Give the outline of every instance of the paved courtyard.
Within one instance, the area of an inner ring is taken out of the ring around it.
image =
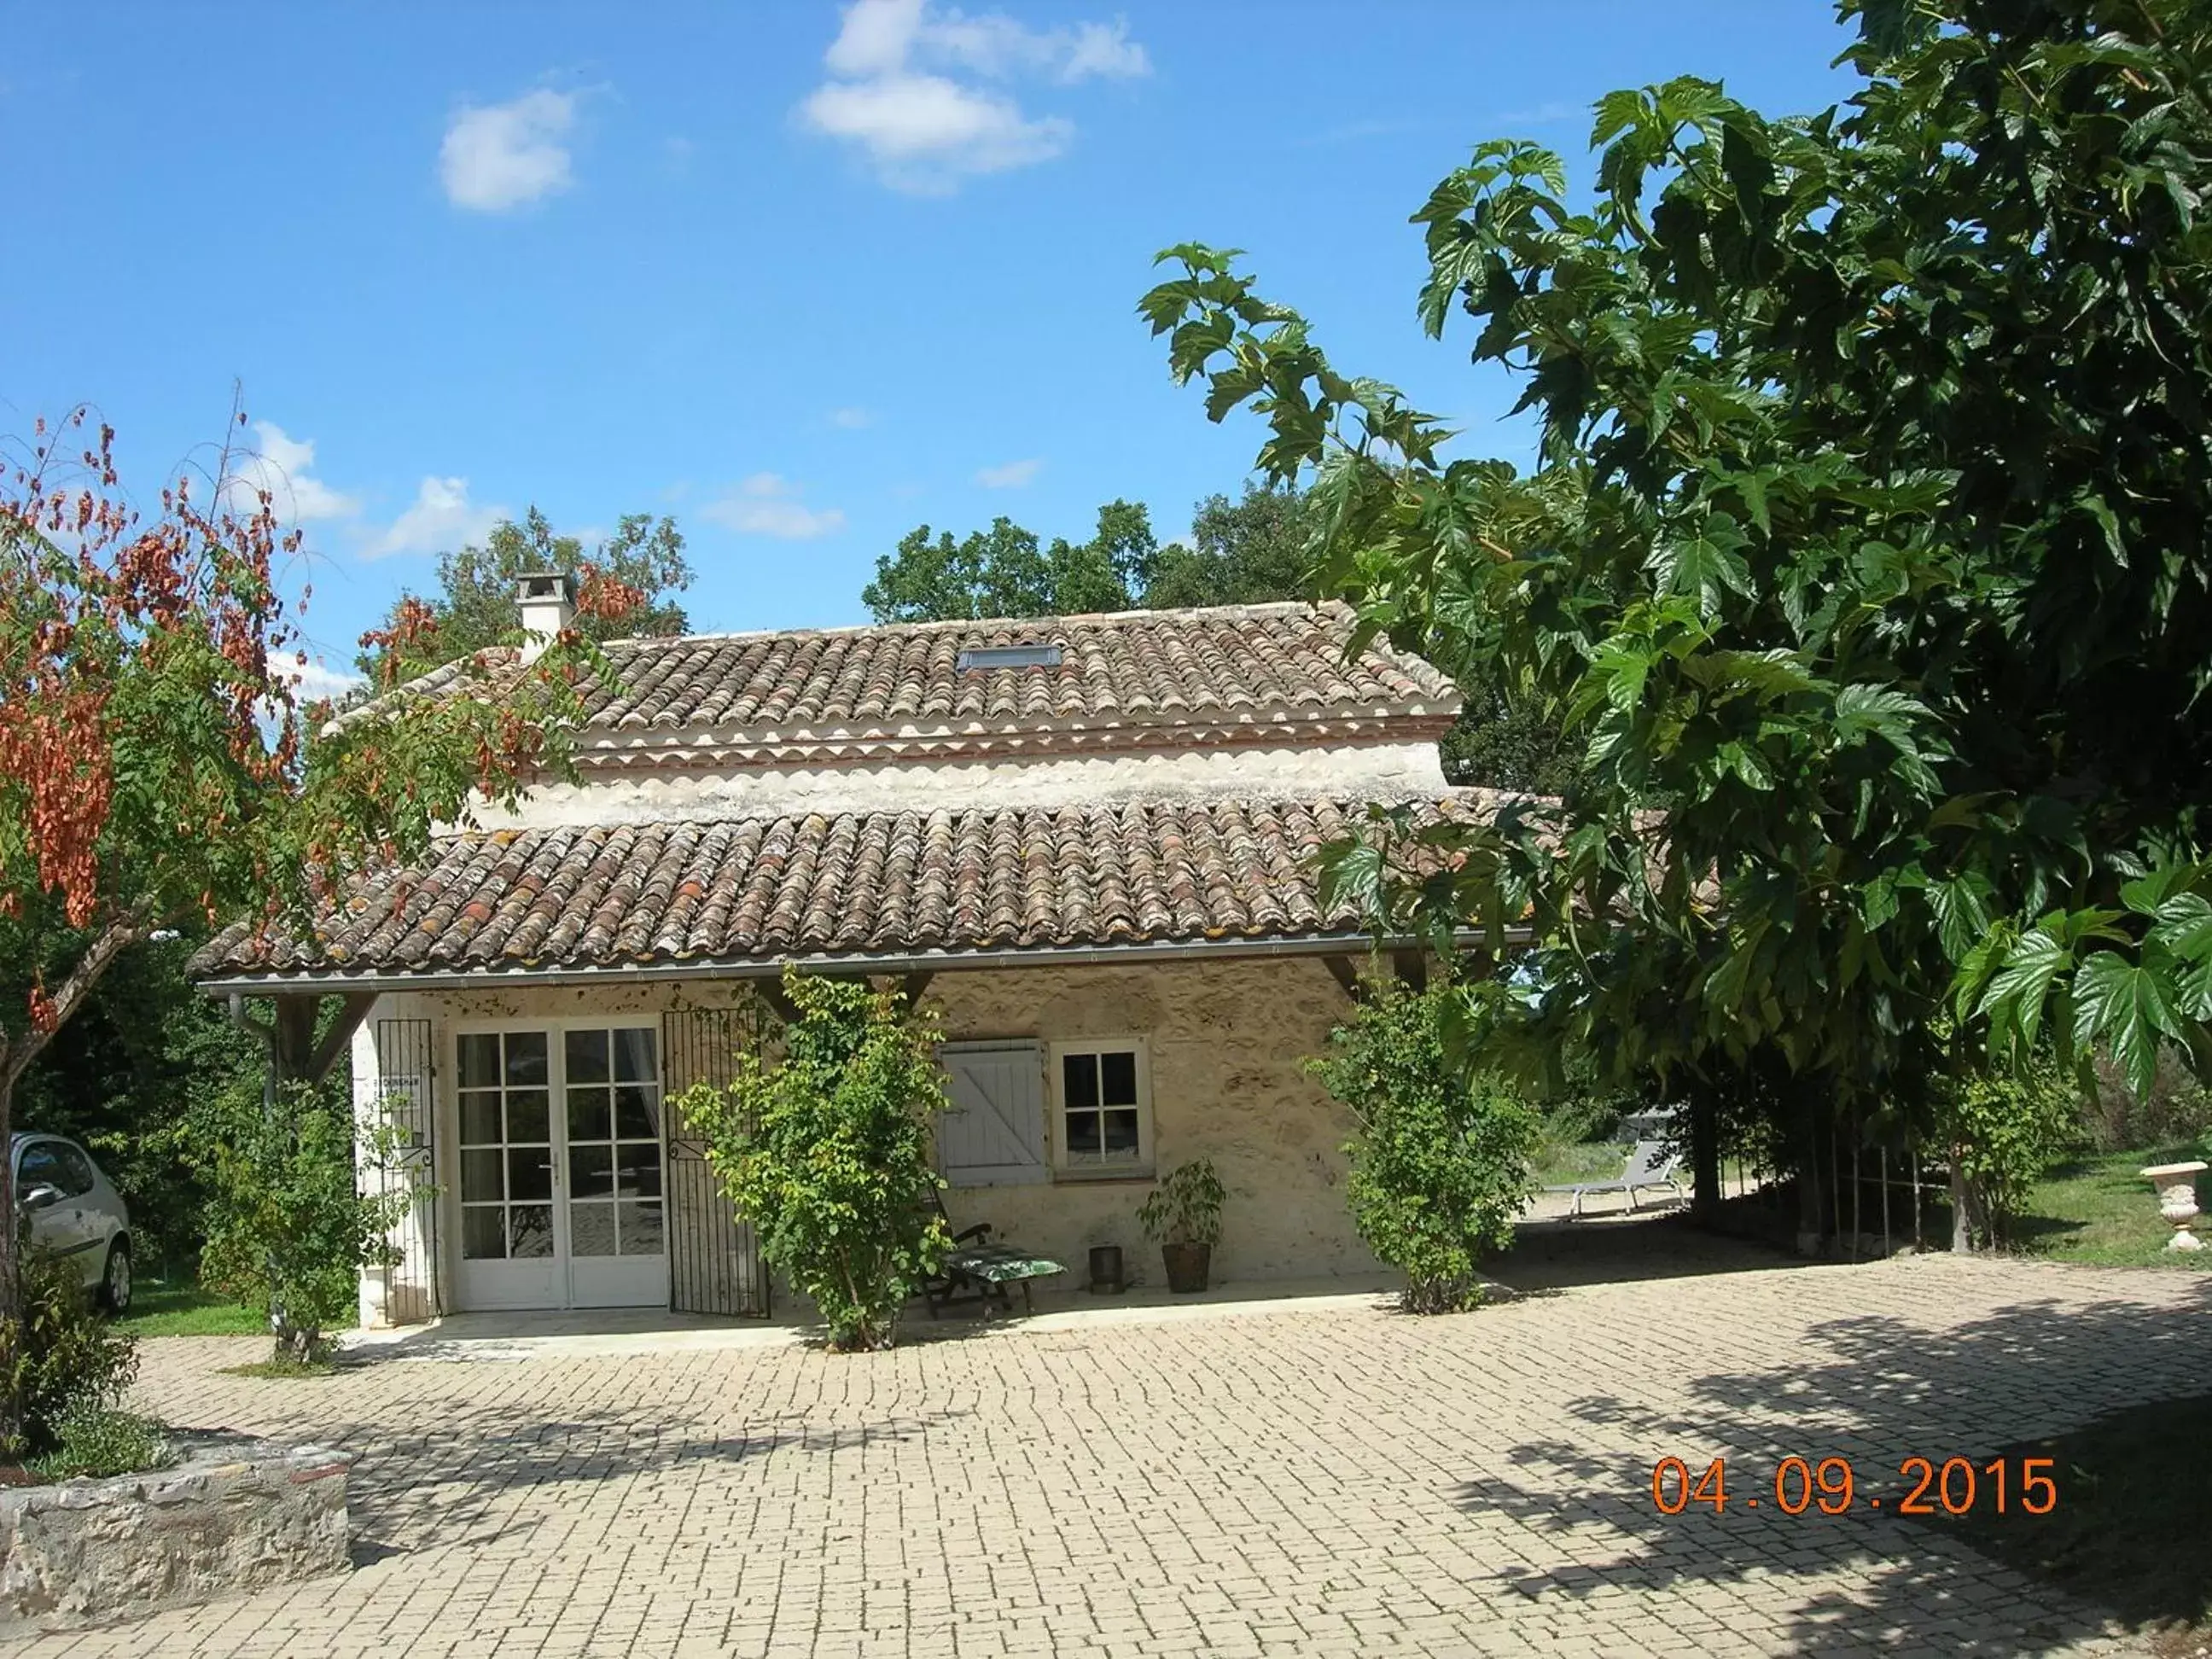
[[[1669,1257],[1638,1243],[1623,1256],[1663,1277],[1606,1278],[1551,1253],[1563,1289],[1464,1317],[1413,1320],[1368,1298],[1051,1316],[985,1332],[943,1325],[889,1355],[833,1358],[772,1330],[582,1343],[404,1345],[327,1380],[278,1384],[220,1373],[261,1350],[258,1340],[178,1338],[148,1344],[141,1403],[177,1422],[325,1439],[356,1449],[352,1573],[111,1629],[33,1638],[15,1650],[38,1655],[873,1655],[2050,1654],[2124,1651],[2095,1620],[1920,1526],[1868,1509],[1840,1519],[1759,1509],[1662,1516],[1649,1496],[1655,1459],[1728,1457],[1735,1494],[1756,1492],[1784,1455],[1850,1456],[1863,1491],[1894,1500],[1901,1458],[1973,1454],[2200,1383],[2212,1358],[2212,1287],[2197,1275],[1915,1258],[1868,1267],[1802,1267],[1717,1245]],[[1545,1278],[1540,1247],[1519,1271]]]

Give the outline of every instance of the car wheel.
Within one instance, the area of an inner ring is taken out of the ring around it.
[[[111,1314],[119,1315],[128,1312],[132,1295],[132,1280],[130,1248],[126,1240],[118,1237],[111,1244],[101,1285],[101,1299]]]

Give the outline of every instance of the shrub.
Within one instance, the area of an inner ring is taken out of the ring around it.
[[[1461,1069],[1449,1058],[1442,1031],[1457,988],[1445,982],[1419,994],[1386,988],[1332,1034],[1330,1054],[1310,1063],[1316,1077],[1356,1115],[1360,1133],[1346,1148],[1353,1161],[1347,1194],[1357,1230],[1379,1258],[1406,1273],[1406,1309],[1417,1313],[1455,1312],[1478,1304],[1482,1291],[1477,1265],[1483,1255],[1510,1246],[1513,1222],[1534,1188],[1528,1169],[1542,1133],[1539,1116],[1498,1078]]]
[[[1989,1249],[2006,1242],[2009,1224],[2019,1213],[2031,1185],[2081,1139],[2081,1099],[2056,1067],[2039,1058],[2019,1073],[1983,1071],[1936,1080],[1935,1110],[1966,1196],[1966,1221],[1972,1241]]]
[[[29,1468],[49,1481],[81,1477],[102,1478],[161,1468],[174,1456],[161,1425],[156,1420],[82,1401],[71,1405],[57,1423],[54,1449],[27,1461]]]
[[[1139,1224],[1148,1237],[1161,1244],[1211,1246],[1218,1243],[1225,1192],[1210,1160],[1200,1158],[1181,1164],[1161,1180],[1136,1212]]]
[[[895,1340],[896,1316],[907,1300],[938,1270],[951,1243],[933,1198],[941,1183],[933,1167],[930,1124],[945,1103],[931,1026],[907,1017],[900,994],[787,972],[784,989],[800,1017],[784,1030],[781,1060],[771,1066],[752,1053],[738,1055],[737,1077],[726,1091],[696,1085],[674,1108],[707,1139],[710,1162],[730,1198],[757,1228],[762,1254],[816,1304],[835,1352],[886,1348]]]
[[[75,1273],[43,1254],[25,1249],[19,1257],[20,1317],[0,1321],[0,1385],[12,1403],[15,1435],[0,1438],[0,1454],[16,1458],[43,1456],[61,1444],[63,1425],[74,1413],[105,1408],[119,1399],[136,1376],[138,1361],[136,1339],[100,1317]]]
[[[208,1287],[268,1315],[279,1360],[314,1366],[328,1360],[328,1331],[351,1326],[357,1305],[359,1275],[364,1267],[390,1264],[398,1255],[386,1237],[414,1200],[404,1186],[364,1193],[356,1181],[356,1124],[344,1102],[301,1082],[281,1087],[272,1105],[255,1089],[237,1086],[216,1097],[200,1115],[198,1157],[210,1188],[200,1276]],[[377,1128],[363,1151],[374,1164],[389,1160],[392,1135]]]
[[[2197,1140],[2212,1130],[2212,1091],[2191,1073],[2185,1056],[2171,1045],[2161,1044],[2159,1049],[2152,1088],[2139,1099],[2109,1053],[2100,1050],[2094,1058],[2095,1087],[2082,1100],[2082,1121],[2088,1139],[2100,1152],[2160,1148]]]

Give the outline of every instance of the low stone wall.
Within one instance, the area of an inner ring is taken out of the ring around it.
[[[216,1443],[179,1438],[182,1461],[164,1471],[0,1491],[0,1635],[15,1627],[53,1627],[123,1620],[275,1583],[312,1577],[345,1568],[349,1559],[346,1479],[353,1455],[328,1449],[234,1439]]]

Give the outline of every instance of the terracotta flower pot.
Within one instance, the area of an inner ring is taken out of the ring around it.
[[[1186,1243],[1163,1243],[1162,1249],[1169,1288],[1172,1293],[1193,1293],[1205,1291],[1207,1287],[1210,1267],[1211,1245]]]

